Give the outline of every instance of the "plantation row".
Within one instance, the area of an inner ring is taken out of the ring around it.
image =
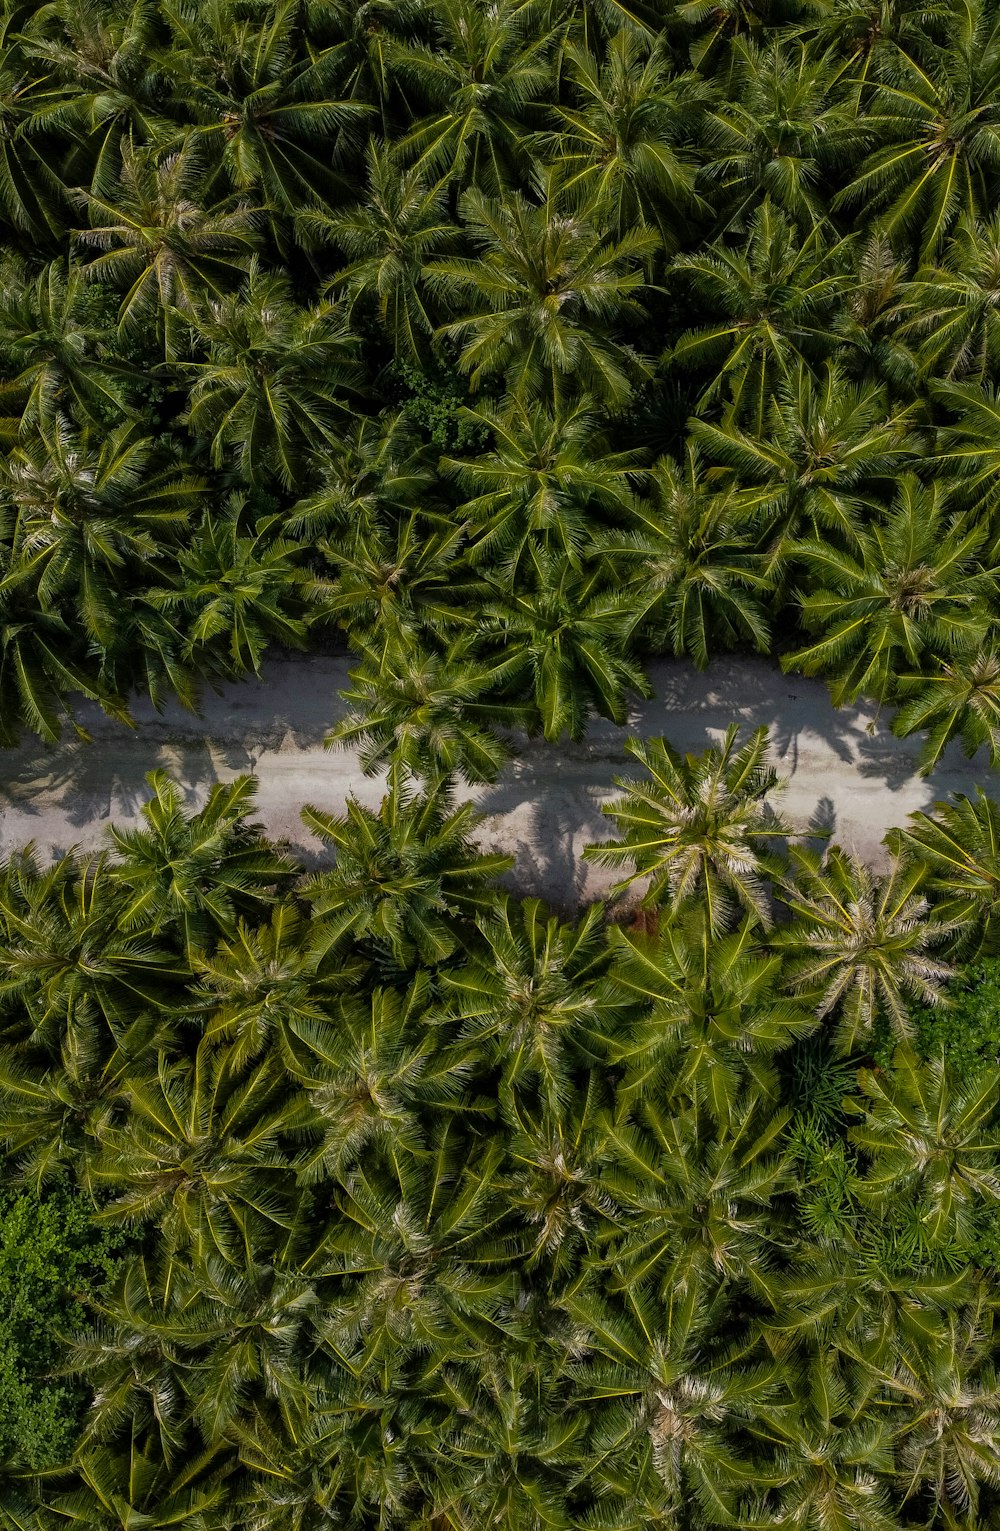
[[[490,778],[502,757],[497,725],[578,737],[593,713],[622,720],[628,695],[643,691],[642,655],[754,648],[830,680],[837,701],[863,693],[895,704],[899,731],[927,730],[927,766],[953,735],[1000,758],[1000,658],[996,638],[1000,192],[1000,14],[994,3],[726,0],[716,6],[595,0],[423,0],[355,5],[304,0],[57,0],[37,7],[0,4],[0,389],[0,737],[56,736],[75,697],[90,696],[121,717],[135,691],[195,702],[202,682],[255,669],[264,647],[348,638],[358,655],[355,731],[375,762],[402,748],[412,764]]]
[[[317,1531],[321,1528],[782,1527],[991,1527],[1000,1511],[1000,1410],[994,1329],[1000,1237],[999,805],[960,799],[898,833],[891,870],[877,878],[840,851],[786,850],[764,798],[774,783],[760,735],[683,760],[652,740],[648,765],[609,808],[618,836],[598,849],[649,888],[638,916],[610,924],[598,904],[570,924],[495,888],[504,860],[475,853],[472,811],[395,781],[377,814],[351,803],[342,819],[305,809],[306,822],[338,852],[335,867],[307,877],[253,825],[250,779],[216,787],[205,809],[185,815],[176,786],[156,773],[142,829],[112,832],[110,852],[40,868],[27,854],[7,862],[0,878],[0,1132],[19,1182],[0,1194],[0,1524],[8,1531],[182,1527],[200,1531]]]

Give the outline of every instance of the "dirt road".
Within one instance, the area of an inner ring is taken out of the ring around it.
[[[788,783],[780,807],[803,830],[811,821],[832,828],[836,839],[877,864],[885,831],[922,806],[980,783],[989,788],[992,775],[982,757],[967,762],[956,749],[926,781],[916,774],[918,741],[898,741],[870,707],[834,711],[822,683],[786,677],[768,660],[715,661],[704,674],[681,662],[657,661],[649,667],[657,699],[637,705],[627,731],[599,721],[579,747],[527,743],[496,786],[471,792],[487,818],[480,835],[485,844],[517,855],[516,885],[565,905],[604,892],[614,877],[579,858],[584,844],[610,832],[599,805],[614,793],[613,778],[627,769],[621,747],[627,732],[665,736],[680,749],[697,752],[733,722],[770,727],[775,763]],[[349,792],[375,806],[382,782],[364,778],[352,753],[323,748],[324,733],[345,709],[337,694],[346,681],[348,661],[325,657],[293,657],[269,661],[263,679],[232,686],[206,698],[201,718],[172,707],[159,717],[148,707],[136,706],[136,731],[126,730],[87,706],[78,714],[93,735],[91,745],[73,739],[52,748],[35,743],[0,753],[0,848],[4,853],[32,839],[43,854],[101,843],[107,821],[136,822],[145,793],[145,773],[163,765],[181,782],[191,804],[202,801],[211,782],[251,770],[259,780],[259,817],[273,835],[286,838],[312,859],[318,848],[299,821],[299,807],[306,802],[338,812]]]

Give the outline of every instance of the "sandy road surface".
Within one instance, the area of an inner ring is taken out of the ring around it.
[[[71,847],[100,845],[107,821],[136,822],[145,793],[145,773],[157,766],[166,766],[182,784],[191,804],[202,801],[211,783],[250,770],[259,780],[259,816],[271,834],[286,838],[313,860],[319,848],[298,819],[302,803],[340,812],[348,792],[375,806],[381,794],[381,781],[364,778],[352,753],[323,748],[323,733],[344,710],[337,691],[346,683],[347,659],[297,656],[269,661],[262,680],[235,685],[206,698],[201,718],[171,707],[163,716],[137,705],[134,733],[85,706],[78,714],[94,736],[91,745],[72,740],[53,747],[33,743],[0,754],[0,848],[5,853],[31,839],[45,856]],[[682,662],[657,661],[649,667],[656,698],[637,705],[628,730],[646,736],[662,734],[683,750],[700,750],[731,723],[770,726],[775,763],[788,782],[780,806],[803,829],[811,822],[831,826],[838,841],[878,863],[883,833],[918,808],[980,783],[990,788],[991,773],[981,757],[969,763],[955,749],[926,781],[916,774],[917,741],[897,741],[870,708],[834,710],[822,683],[784,676],[765,659],[716,661],[702,674]],[[578,747],[527,743],[496,785],[472,793],[487,818],[480,835],[485,844],[517,855],[516,886],[566,905],[605,891],[613,875],[580,860],[583,845],[611,830],[599,807],[613,792],[613,778],[627,768],[621,750],[626,731],[600,721]]]

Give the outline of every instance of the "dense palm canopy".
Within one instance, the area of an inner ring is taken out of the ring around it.
[[[241,777],[188,810],[180,787],[156,772],[141,825],[47,866],[29,849],[0,866],[0,1531],[579,1531],[779,1531],[982,1531],[1000,1522],[999,1332],[1000,809],[987,793],[930,806],[891,836],[884,867],[790,843],[763,732],[684,759],[663,739],[629,744],[640,770],[606,807],[616,835],[589,852],[623,873],[616,905],[555,913],[496,884],[511,869],[457,784],[494,781],[518,731],[581,746],[594,716],[629,724],[648,656],[755,650],[829,681],[836,702],[873,696],[935,771],[951,741],[1000,762],[1000,303],[1000,15],[995,0],[719,0],[203,0],[0,0],[0,743],[78,728],[95,703],[126,725],[135,694],[197,707],[202,686],[258,670],[268,648],[346,645],[356,659],[330,742],[358,746],[364,770],[388,775],[380,807],[320,802],[304,814],[319,843],[309,874],[252,822],[252,782]],[[21,1254],[27,1204],[88,1233],[56,1269]],[[23,1305],[28,1277],[50,1292],[49,1339]]]
[[[188,535],[160,536],[150,557],[143,509],[125,510],[90,549],[63,537],[62,575],[38,586],[40,550],[13,515],[0,520],[0,668],[6,737],[25,727],[52,738],[82,696],[119,715],[135,689],[196,703],[200,678],[255,668],[265,643],[294,644],[333,616],[349,641],[371,648],[371,607],[356,581],[408,592],[414,535],[448,551],[420,567],[420,603],[445,646],[471,630],[499,706],[527,706],[546,735],[575,734],[591,710],[619,717],[644,655],[663,650],[704,662],[717,650],[779,645],[786,664],[829,676],[837,699],[870,692],[902,708],[900,731],[930,731],[929,765],[950,737],[999,750],[993,682],[997,356],[998,20],[991,0],[820,9],[805,3],[660,6],[611,0],[437,0],[396,6],[221,0],[196,7],[75,0],[27,9],[9,0],[0,15],[0,439],[30,463],[94,449],[95,432],[131,431],[137,456],[198,485]],[[586,639],[600,663],[541,661],[540,626],[563,623],[562,605],[627,587],[631,622],[601,605]],[[203,617],[184,595],[235,494],[248,496],[238,545],[220,553],[239,592]],[[510,621],[533,630],[515,672],[494,664],[494,638]],[[242,595],[243,581],[267,581],[268,606]]]
[[[613,804],[623,860],[654,871],[644,912],[615,924],[599,903],[569,921],[495,887],[508,861],[476,849],[472,808],[453,809],[440,777],[420,792],[397,763],[380,809],[304,814],[336,860],[308,877],[252,824],[252,785],[243,777],[186,813],[173,782],[158,772],[140,831],[111,830],[107,852],[45,868],[23,854],[0,867],[0,1136],[8,1175],[54,1217],[73,1215],[111,1244],[81,1264],[56,1343],[72,1391],[52,1392],[58,1422],[17,1432],[0,1511],[5,1527],[188,1525],[195,1531],[301,1531],[341,1521],[364,1528],[575,1525],[826,1526],[830,1503],[849,1530],[952,1526],[970,1502],[995,1515],[1000,1421],[993,1322],[1000,1189],[1000,1114],[995,1063],[889,1044],[892,1032],[919,1036],[962,954],[999,949],[989,854],[999,810],[986,798],[918,817],[880,880],[842,854],[767,850],[777,822],[761,804],[774,785],[758,735],[681,762],[661,746],[646,753],[655,784]],[[16,1397],[51,1382],[22,1340]],[[654,865],[636,842],[635,812],[658,810]]]

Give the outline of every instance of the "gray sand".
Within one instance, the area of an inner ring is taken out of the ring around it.
[[[763,724],[770,727],[774,760],[788,786],[775,803],[803,831],[810,823],[832,829],[838,842],[878,865],[883,834],[918,809],[981,782],[989,791],[991,774],[982,756],[969,763],[954,746],[928,780],[916,774],[919,740],[897,741],[871,706],[834,710],[824,684],[784,675],[767,660],[719,659],[701,674],[684,662],[656,661],[648,668],[657,699],[636,705],[627,730],[598,721],[580,746],[526,742],[497,785],[470,793],[487,817],[479,836],[484,844],[516,855],[515,886],[565,905],[604,893],[615,876],[580,859],[584,844],[611,833],[599,805],[614,793],[613,778],[629,769],[621,748],[627,733],[664,736],[683,751],[700,751],[734,720],[748,729]],[[181,783],[190,804],[201,804],[211,783],[248,771],[257,776],[259,817],[271,834],[316,857],[319,846],[298,820],[302,803],[339,813],[349,792],[373,807],[380,800],[382,781],[363,777],[353,753],[323,748],[324,733],[345,710],[337,692],[347,681],[348,659],[299,656],[268,661],[262,680],[234,684],[206,697],[201,718],[173,706],[158,717],[149,706],[136,705],[134,733],[85,705],[77,715],[93,735],[91,745],[72,738],[54,747],[32,742],[0,754],[0,847],[4,854],[32,839],[42,855],[101,844],[107,822],[135,823],[146,794],[145,773],[162,765]]]

